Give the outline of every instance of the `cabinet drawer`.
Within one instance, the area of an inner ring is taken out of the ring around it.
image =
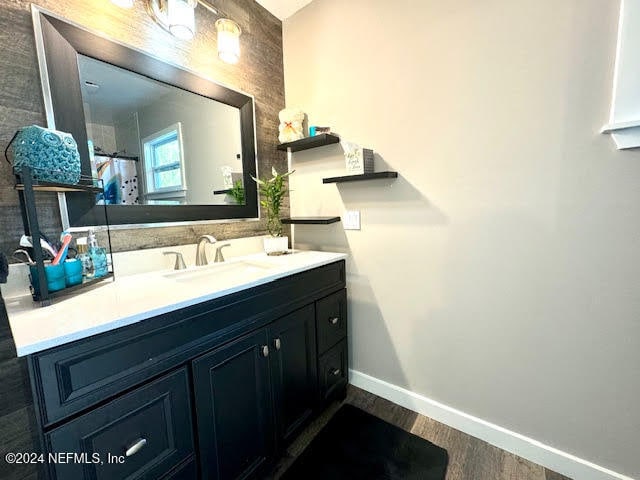
[[[325,401],[332,398],[345,388],[348,382],[348,360],[347,341],[345,339],[321,356],[319,361],[320,383],[320,391],[322,400]]]
[[[46,434],[47,449],[54,454],[79,454],[73,460],[63,463],[52,464],[52,478],[63,480],[90,479],[94,480],[133,479],[158,479],[169,473],[168,478],[195,478],[195,468],[180,468],[179,464],[187,465],[194,454],[194,449],[187,369],[183,369],[161,378],[65,424]],[[188,471],[194,472],[194,476],[189,477]],[[120,460],[111,460],[116,457]]]
[[[322,299],[317,302],[316,315],[318,343],[318,352],[322,354],[347,336],[347,307],[346,290],[342,290]]]

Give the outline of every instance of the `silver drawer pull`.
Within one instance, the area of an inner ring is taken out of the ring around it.
[[[267,345],[265,345],[261,347],[263,357],[268,357],[269,353],[269,349]]]
[[[337,325],[339,321],[339,318],[337,317],[333,317],[329,318],[329,323],[332,325]]]
[[[340,369],[331,369],[329,373],[333,376],[337,376],[340,375],[341,371]]]
[[[141,438],[137,440],[126,450],[125,454],[127,458],[134,455],[138,452],[147,444],[147,440],[143,438]]]
[[[276,338],[274,341],[274,346],[276,350],[280,350],[281,348],[281,342],[280,338]]]

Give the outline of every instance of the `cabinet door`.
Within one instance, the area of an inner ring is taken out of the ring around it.
[[[269,371],[269,352],[266,329],[262,329],[204,355],[192,362],[202,479],[211,480],[231,480],[247,478],[261,469],[273,453],[274,440],[273,412]]]
[[[270,345],[273,351],[271,359],[271,369],[274,392],[277,430],[279,439],[287,443],[299,428],[311,415],[318,401],[317,359],[316,346],[315,310],[313,305],[309,305],[278,320],[269,327],[270,335]]]

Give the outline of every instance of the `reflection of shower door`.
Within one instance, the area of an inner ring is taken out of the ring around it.
[[[137,170],[137,159],[133,158],[114,158],[104,155],[94,154],[92,161],[97,177],[103,180],[104,188],[104,194],[98,194],[96,203],[101,204],[105,203],[109,205],[134,205],[139,204],[138,179]]]

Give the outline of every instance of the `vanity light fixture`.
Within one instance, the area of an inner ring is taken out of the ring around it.
[[[148,9],[151,15],[158,24],[178,38],[185,40],[191,40],[195,34],[195,9],[199,4],[220,18],[214,23],[217,32],[218,56],[223,62],[234,64],[238,62],[240,55],[240,45],[239,38],[241,34],[241,27],[234,21],[224,17],[221,12],[216,9],[205,0],[147,0]],[[129,0],[111,0],[120,2]]]
[[[232,20],[224,18],[220,18],[214,23],[217,31],[217,37],[218,55],[220,59],[227,63],[234,64],[238,62],[240,55],[240,47],[239,38],[241,34],[241,30],[238,24]]]
[[[178,38],[184,40],[191,40],[195,34],[195,8],[198,4],[198,0],[148,0],[148,9],[155,21],[166,30]]]

